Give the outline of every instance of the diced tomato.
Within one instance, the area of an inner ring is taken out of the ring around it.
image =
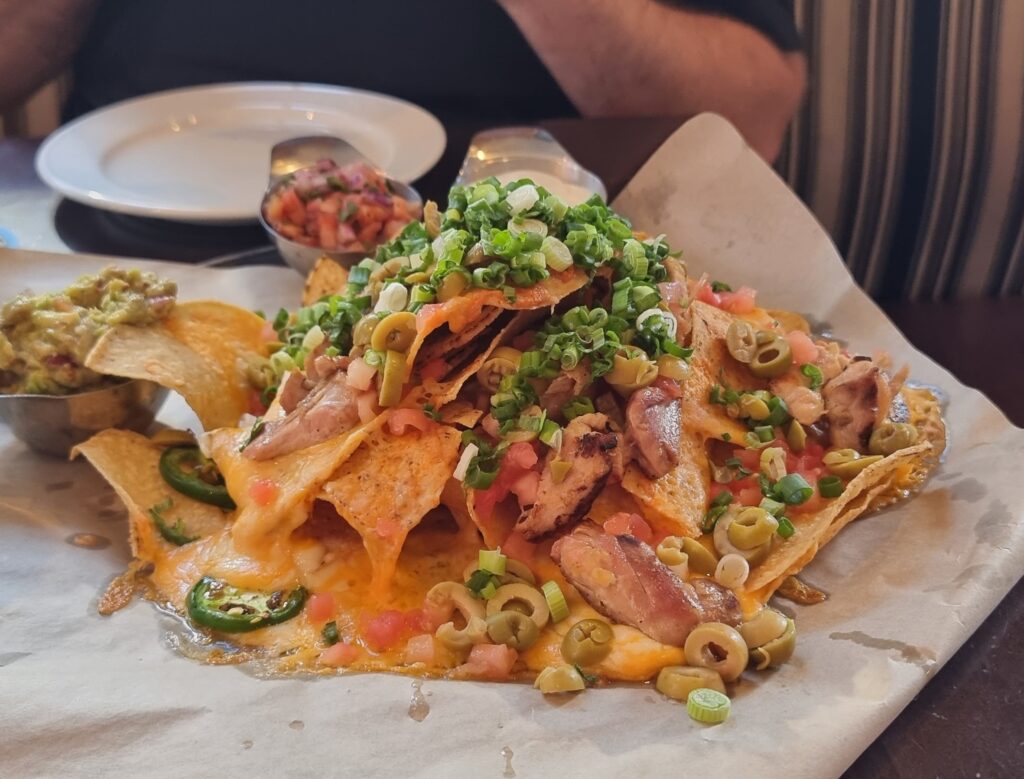
[[[420,375],[423,379],[436,380],[440,379],[448,370],[448,364],[441,358],[436,358],[424,364],[420,369]]]
[[[383,651],[392,647],[398,643],[406,629],[406,621],[402,612],[395,610],[388,610],[367,621],[362,631],[368,645],[372,649],[376,651]]]
[[[273,322],[269,320],[266,320],[263,325],[260,332],[260,340],[267,342],[276,342],[278,339],[278,335],[273,326]]]
[[[505,540],[501,545],[501,551],[506,555],[527,565],[533,560],[538,545],[528,540],[518,532],[513,531]]]
[[[719,293],[713,292],[710,285],[706,281],[702,280],[696,284],[694,291],[694,297],[700,301],[717,307],[721,307],[721,298]]]
[[[747,314],[752,312],[756,306],[756,292],[752,287],[742,286],[738,290],[731,292],[726,292],[718,293],[720,298],[719,306],[723,309],[731,313],[738,314]]]
[[[495,681],[507,680],[518,657],[518,653],[513,649],[504,645],[486,644],[476,644],[471,650],[466,663],[458,667],[458,671],[474,678]]]
[[[259,478],[252,481],[249,486],[249,494],[253,501],[259,506],[264,507],[270,505],[276,498],[279,492],[279,487],[276,482],[268,479]]]
[[[405,612],[396,610],[386,610],[373,617],[364,617],[361,621],[361,631],[369,647],[375,651],[383,651],[393,648],[406,637],[414,633],[421,632],[429,627],[424,610],[419,609]]]
[[[388,421],[389,430],[393,435],[400,436],[404,435],[409,427],[424,432],[431,429],[437,424],[419,408],[400,408],[392,411]]]
[[[734,451],[733,455],[740,463],[743,468],[756,473],[759,469],[760,457],[760,450],[755,450],[743,448],[738,448]]]
[[[526,472],[510,486],[510,490],[518,499],[521,507],[529,506],[535,503],[539,486],[540,477],[540,473],[533,470]]]
[[[503,466],[517,467],[521,469],[532,469],[537,463],[539,458],[535,450],[531,444],[527,442],[518,442],[511,445],[504,456],[502,462]]]
[[[409,639],[406,645],[404,661],[409,664],[421,662],[429,665],[433,664],[435,657],[435,650],[434,637],[429,634],[420,634]]]
[[[814,363],[818,357],[818,349],[811,338],[802,331],[796,330],[786,334],[786,338],[790,345],[793,362],[797,365],[801,365],[809,363]]]
[[[746,487],[735,493],[735,499],[738,504],[745,506],[755,506],[759,505],[764,496],[759,486],[753,487]]]
[[[320,664],[332,667],[344,667],[350,665],[357,660],[362,653],[361,649],[356,645],[346,642],[340,642],[330,647],[322,653],[319,658]]]
[[[358,394],[356,398],[357,408],[360,421],[365,424],[375,419],[380,412],[378,400],[378,392],[370,390]]]
[[[320,247],[326,250],[333,250],[337,247],[338,241],[338,219],[336,213],[329,213],[322,211],[318,215],[318,225],[319,241]]]
[[[306,614],[309,621],[315,625],[325,623],[335,615],[336,607],[334,596],[328,592],[326,593],[316,593],[311,596],[307,602],[306,607]]]
[[[295,190],[290,188],[286,188],[282,191],[281,200],[281,208],[288,219],[294,223],[300,225],[305,222],[305,206]]]
[[[371,388],[373,380],[377,374],[377,369],[369,364],[361,357],[357,357],[350,362],[346,370],[346,384],[354,389],[361,391],[365,391]]]
[[[712,482],[710,489],[710,500],[712,501],[724,492],[732,492],[728,485],[715,482]]]
[[[603,525],[604,532],[614,535],[631,535],[644,542],[650,542],[653,537],[653,531],[644,519],[635,513],[625,512],[618,512],[605,521]]]

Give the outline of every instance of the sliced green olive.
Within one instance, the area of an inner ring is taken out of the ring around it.
[[[536,624],[528,615],[515,611],[502,611],[487,618],[486,622],[488,635],[496,643],[508,646],[518,651],[526,650],[537,641],[540,631]]]
[[[501,584],[523,583],[535,586],[536,578],[530,568],[523,563],[510,557],[505,560],[506,569],[504,574],[499,577]],[[468,580],[473,573],[478,569],[478,561],[474,560],[467,565],[463,572],[463,581]]]
[[[454,271],[449,273],[442,279],[438,288],[437,297],[439,302],[446,302],[458,296],[467,289],[469,285],[469,281],[465,273]]]
[[[863,456],[854,449],[839,449],[827,453],[823,458],[824,464],[831,473],[844,479],[852,479],[869,466],[883,459],[882,455],[875,455]]]
[[[774,378],[785,374],[792,365],[792,356],[790,344],[787,339],[776,335],[771,341],[759,347],[749,366],[752,373],[759,378]]]
[[[692,690],[702,688],[713,689],[725,695],[726,689],[721,677],[716,671],[702,667],[678,666],[666,666],[659,672],[656,682],[656,689],[663,694],[672,699],[685,702]]]
[[[388,351],[407,352],[414,342],[417,332],[416,315],[409,311],[393,312],[383,318],[373,330],[370,343],[373,349],[380,351]]]
[[[381,379],[378,402],[381,407],[385,408],[397,405],[401,399],[402,389],[404,385],[404,380],[406,364],[406,353],[390,350],[386,354],[384,369]]]
[[[723,681],[730,682],[738,678],[747,666],[749,655],[748,648],[743,638],[735,628],[720,622],[707,622],[699,625],[691,631],[684,645],[684,654],[687,664],[691,666],[708,668],[718,673]]]
[[[522,352],[511,347],[502,346],[494,350],[477,372],[477,380],[483,388],[492,393],[496,392],[502,378],[514,374],[518,369],[522,356]]]
[[[638,349],[628,348],[614,356],[612,370],[604,376],[609,385],[619,394],[625,397],[638,389],[648,386],[658,378],[658,366],[648,358],[646,354]]]
[[[483,603],[475,598],[465,586],[456,582],[442,582],[431,588],[426,597],[427,607],[441,620],[447,620],[436,630],[435,635],[445,646],[454,651],[462,651],[477,643],[483,642],[487,637],[487,627]],[[465,624],[463,628],[456,628],[454,622],[450,621],[457,610]]]
[[[548,621],[550,613],[545,596],[538,590],[527,584],[521,583],[503,584],[488,601],[486,609],[488,617],[493,616],[502,611],[520,609],[510,609],[513,605],[521,603],[529,608],[528,616],[532,619],[538,629],[542,629]]]
[[[372,335],[375,329],[381,320],[379,317],[373,314],[368,314],[359,319],[353,328],[352,334],[353,342],[355,346],[365,347],[371,344]]]
[[[787,625],[782,635],[750,651],[750,661],[756,670],[763,670],[769,667],[779,667],[790,660],[795,650],[796,642],[796,631],[795,622],[791,619],[787,619]]]
[[[752,507],[737,509],[732,507],[721,516],[715,526],[713,533],[714,546],[720,555],[733,554],[741,555],[752,567],[758,564],[766,558],[771,549],[772,541],[771,537],[761,544],[747,549],[743,549],[735,545],[730,538],[730,528],[741,514],[751,511],[767,513],[763,509]],[[756,516],[752,514],[748,516]]]
[[[661,562],[670,567],[686,565],[688,561],[688,556],[683,550],[682,546],[683,538],[676,536],[668,536],[660,542],[656,549],[656,555]]]
[[[534,686],[545,694],[552,694],[581,691],[586,687],[585,681],[579,671],[573,665],[564,664],[544,668],[536,678]]]
[[[714,553],[694,538],[682,538],[682,550],[687,556],[688,567],[692,572],[713,576],[717,567],[718,561]]]
[[[685,380],[689,373],[689,366],[683,359],[669,355],[663,355],[657,358],[658,371],[659,375],[677,381],[681,381]]]
[[[183,446],[190,447],[196,445],[196,440],[194,435],[190,431],[171,428],[163,428],[155,433],[150,437],[150,441],[157,446],[172,447]]]
[[[611,651],[614,635],[610,624],[602,620],[594,619],[585,619],[575,623],[566,634],[561,645],[561,652],[566,661],[573,664],[583,666],[593,665],[604,659]]]
[[[806,445],[807,435],[805,430],[801,423],[794,419],[789,426],[787,434],[787,442],[790,448],[794,452],[800,452],[804,451]]]
[[[756,334],[755,341],[758,347],[763,346],[771,342],[773,339],[777,337],[777,334],[771,331],[762,330],[758,330]]]
[[[741,624],[738,629],[750,649],[759,647],[781,636],[787,628],[789,620],[785,615],[773,608],[764,607],[752,617]]]
[[[767,419],[771,415],[771,411],[765,401],[759,397],[751,394],[745,394],[740,397],[738,405],[739,413],[739,417],[748,418],[755,421],[762,421]]]
[[[748,551],[761,546],[771,540],[778,528],[778,520],[764,509],[752,507],[741,510],[727,528],[727,537],[732,544],[741,550]]]
[[[748,323],[742,320],[735,320],[730,324],[726,334],[726,345],[730,355],[739,362],[746,364],[751,363],[757,351],[756,333],[753,327]]]
[[[917,442],[919,436],[918,431],[913,425],[905,423],[897,423],[886,421],[874,429],[869,440],[869,452],[874,455],[888,456],[895,452],[913,445]]]

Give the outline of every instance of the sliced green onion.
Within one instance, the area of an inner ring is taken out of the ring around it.
[[[790,418],[789,409],[785,402],[779,397],[773,395],[766,401],[770,411],[769,415],[764,421],[766,425],[774,427],[780,427],[786,424]]]
[[[573,262],[571,253],[567,246],[559,239],[550,235],[545,237],[541,245],[541,250],[546,260],[548,267],[555,271],[563,271],[572,266]]]
[[[786,510],[786,504],[782,503],[771,498],[764,497],[758,506],[777,518]]]
[[[823,382],[823,375],[821,371],[816,365],[808,363],[801,366],[801,373],[809,379],[809,389],[816,390],[822,386]]]
[[[496,594],[498,586],[492,578],[481,590],[479,594],[482,599],[488,600]]]
[[[787,505],[798,505],[804,503],[813,496],[814,491],[802,475],[796,473],[786,475],[775,484],[775,491]]]
[[[560,448],[562,441],[562,428],[556,423],[551,420],[545,420],[541,429],[539,436],[540,441],[550,447],[556,449]]]
[[[834,498],[840,496],[844,489],[843,481],[837,476],[831,475],[822,478],[818,480],[818,491],[821,496],[827,498]]]
[[[732,492],[727,490],[723,490],[712,500],[710,505],[713,507],[722,507],[727,506],[733,502],[734,496]]]
[[[724,722],[729,716],[731,704],[727,696],[715,690],[704,688],[699,688],[691,691],[687,699],[687,711],[691,718],[701,723],[714,724]]]
[[[766,443],[771,442],[774,438],[774,430],[772,426],[768,425],[755,427],[753,431],[760,443]]]
[[[480,549],[478,556],[478,569],[499,576],[503,575],[506,571],[506,567],[507,557],[498,550]]]
[[[590,414],[595,412],[595,408],[590,398],[583,396],[577,396],[568,401],[561,409],[564,416],[569,421],[579,416]]]
[[[557,622],[568,617],[569,613],[568,605],[564,595],[558,583],[554,581],[547,581],[542,585],[541,589],[546,599],[550,612],[552,622]]]
[[[732,292],[732,287],[728,283],[716,280],[711,281],[711,288],[712,292],[718,293],[723,291],[728,292]]]
[[[778,517],[778,523],[777,532],[780,537],[786,539],[792,537],[795,532],[795,528],[791,521],[786,516]]]
[[[348,282],[359,285],[364,286],[369,282],[370,274],[370,269],[366,267],[362,267],[358,265],[349,269]]]

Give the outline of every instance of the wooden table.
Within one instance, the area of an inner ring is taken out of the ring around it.
[[[1024,775],[1024,582],[1020,582],[972,637],[847,772],[848,777],[1007,777]],[[0,140],[0,228],[12,229],[25,248],[59,249],[63,245],[78,251],[196,261],[265,244],[257,228],[194,228],[109,215],[55,198],[36,177],[31,164],[37,141]],[[963,381],[984,391],[1017,425],[1024,425],[1024,300],[913,304],[882,301],[886,312],[918,348],[948,368]],[[672,118],[644,120],[558,120],[544,123],[584,166],[601,175],[612,197],[680,122]],[[448,145],[441,162],[415,185],[425,197],[442,200],[457,171],[472,134],[482,127],[467,125],[448,126]]]

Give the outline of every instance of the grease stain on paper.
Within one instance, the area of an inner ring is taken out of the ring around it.
[[[517,776],[512,764],[512,761],[514,754],[512,749],[508,746],[504,746],[501,751],[501,755],[505,761],[505,765],[503,773],[503,779],[513,779]]]
[[[937,657],[933,650],[895,640],[879,638],[869,635],[861,631],[853,631],[849,632],[834,632],[829,635],[829,639],[849,641],[868,648],[897,652],[898,656],[895,659],[916,665],[926,672],[935,664]]]
[[[245,740],[241,742],[242,749],[247,750],[251,749],[254,743],[252,740]]]
[[[106,537],[91,533],[76,533],[69,536],[65,539],[66,543],[81,548],[93,550],[99,550],[110,546],[111,541]]]
[[[973,503],[983,498],[988,492],[987,488],[978,480],[971,477],[967,477],[950,485],[950,490],[953,500]]]
[[[301,720],[296,720],[289,722],[289,728],[296,731],[301,731],[305,728],[305,723]]]
[[[412,695],[410,704],[408,710],[409,717],[415,721],[420,722],[426,719],[430,712],[430,707],[422,691],[422,684],[421,680],[414,680],[412,683]]]
[[[1007,550],[1014,526],[1013,517],[1006,504],[998,499],[994,499],[988,505],[986,510],[974,525],[975,536],[979,543],[983,543],[996,548]]]

